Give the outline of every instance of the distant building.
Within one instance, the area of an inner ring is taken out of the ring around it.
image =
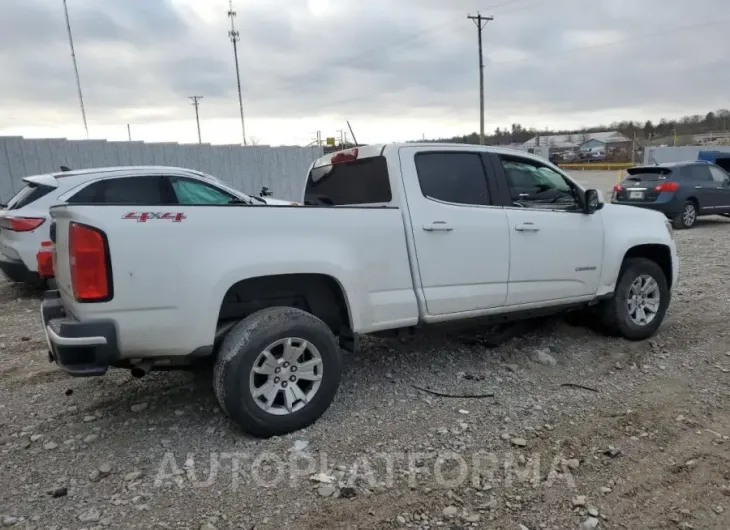
[[[617,131],[609,131],[605,132],[593,133],[589,134],[589,138],[580,145],[580,151],[605,151],[608,149],[626,149],[631,147],[632,140],[624,135]]]
[[[594,133],[577,133],[561,135],[538,135],[523,143],[523,147],[548,146],[551,150],[560,151],[572,150],[591,151],[604,151],[608,149],[621,149],[630,148],[632,140],[617,131],[605,131]]]

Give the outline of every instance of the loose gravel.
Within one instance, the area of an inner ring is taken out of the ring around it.
[[[48,362],[38,313],[39,295],[5,282],[0,282],[0,526],[23,529],[69,528],[272,529],[555,529],[730,529],[730,393],[729,302],[730,222],[720,217],[701,219],[693,230],[676,232],[682,269],[667,319],[656,338],[638,344],[605,336],[560,318],[495,348],[488,348],[477,330],[423,334],[407,341],[366,338],[359,353],[348,359],[341,389],[331,409],[311,428],[286,436],[262,441],[245,436],[222,414],[213,396],[210,370],[193,373],[154,373],[138,381],[122,370],[100,378],[71,379]],[[602,189],[611,188],[613,174],[600,181]],[[424,390],[445,394],[494,397],[441,397]]]

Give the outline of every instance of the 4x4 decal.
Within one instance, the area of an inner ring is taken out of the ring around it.
[[[123,216],[123,219],[133,219],[138,221],[136,222],[145,222],[149,220],[170,220],[173,222],[180,222],[187,217],[181,212],[129,212]]]

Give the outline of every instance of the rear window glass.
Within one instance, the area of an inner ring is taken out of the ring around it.
[[[631,168],[627,170],[629,175],[625,180],[646,181],[654,181],[671,179],[672,173],[670,169],[666,168],[640,167],[642,168]]]
[[[7,206],[8,210],[20,209],[32,203],[51,192],[55,188],[47,186],[32,184],[28,184],[10,200]]]
[[[366,158],[344,163],[313,168],[309,175],[305,191],[305,200],[306,204],[323,205],[350,205],[384,203],[391,201],[392,195],[386,161],[383,156]]]

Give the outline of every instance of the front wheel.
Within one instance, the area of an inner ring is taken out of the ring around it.
[[[266,437],[281,435],[307,427],[318,419],[327,409],[335,397],[341,377],[341,359],[338,343],[328,326],[318,318],[302,310],[286,307],[273,307],[256,312],[243,320],[232,329],[223,341],[214,369],[214,390],[222,409],[244,430],[255,436]]]
[[[643,340],[654,335],[661,324],[668,308],[671,296],[666,277],[663,271],[656,262],[645,258],[629,258],[624,263],[613,297],[604,307],[603,320],[609,331],[630,340]]]

